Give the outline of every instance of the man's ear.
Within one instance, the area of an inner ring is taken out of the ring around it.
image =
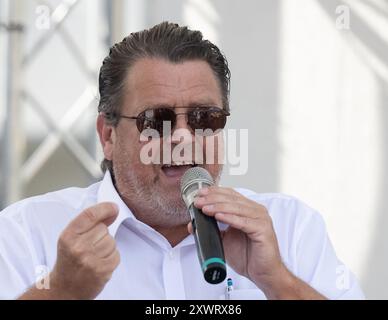
[[[114,144],[115,142],[115,131],[113,126],[106,123],[105,118],[103,114],[99,114],[97,118],[97,122],[96,124],[97,130],[102,147],[105,159],[110,160],[112,160]]]

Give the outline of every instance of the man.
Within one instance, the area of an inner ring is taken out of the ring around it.
[[[71,188],[24,200],[8,207],[0,215],[0,298],[44,299],[225,299],[226,281],[216,285],[206,283],[199,266],[189,215],[181,198],[179,183],[184,172],[192,166],[199,165],[205,168],[218,184],[222,168],[220,161],[207,161],[210,155],[205,142],[195,136],[193,141],[201,147],[204,163],[198,163],[193,155],[180,162],[173,159],[168,163],[165,156],[167,148],[172,153],[185,138],[192,138],[196,129],[210,129],[214,131],[222,129],[229,113],[229,87],[230,73],[225,58],[216,46],[203,39],[200,32],[165,22],[144,31],[132,34],[113,47],[101,66],[99,82],[100,98],[97,128],[105,157],[103,164],[105,175],[103,180],[85,189]],[[328,238],[324,224],[319,214],[296,199],[278,194],[257,194],[251,191],[215,186],[201,190],[194,203],[207,215],[215,217],[220,224],[227,263],[228,276],[233,282],[232,299],[342,299],[364,298],[353,275],[345,269],[336,256]],[[162,162],[145,163],[143,150],[151,145],[155,151],[152,157],[163,155]],[[38,269],[43,265],[50,271],[47,277],[36,283]],[[162,135],[155,139],[144,138],[147,128]],[[169,122],[172,132],[166,135],[162,129],[163,121]],[[218,135],[216,146],[222,145],[222,138]],[[212,156],[220,158],[217,147]],[[183,135],[174,135],[179,130]]]

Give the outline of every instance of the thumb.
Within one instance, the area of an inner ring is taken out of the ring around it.
[[[112,207],[112,215],[103,220],[102,223],[104,223],[107,227],[111,225],[116,219],[118,217],[119,209],[118,205],[112,202],[109,202],[109,203]]]
[[[86,232],[93,228],[96,225],[101,222],[108,226],[114,222],[118,215],[119,210],[118,206],[114,203],[108,202],[102,202],[104,203],[99,203],[91,207],[87,208],[73,220],[70,223],[68,227],[69,229],[75,231],[78,235]]]

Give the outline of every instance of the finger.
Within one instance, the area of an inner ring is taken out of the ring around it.
[[[202,212],[208,215],[213,216],[217,213],[222,213],[233,214],[238,216],[251,218],[255,219],[260,218],[261,214],[260,209],[257,207],[253,208],[246,204],[241,202],[227,203],[217,203],[206,205],[202,207]]]
[[[198,205],[203,204],[204,202],[208,203],[209,202],[244,202],[254,207],[260,204],[246,197],[232,189],[214,186],[211,187],[200,189],[200,191],[195,198],[197,201]],[[204,194],[202,190],[208,190]]]
[[[112,224],[117,217],[118,213],[118,207],[115,203],[105,202],[104,203],[100,203],[92,207],[86,209],[80,214],[70,223],[69,228],[79,234],[85,233],[91,229],[99,223],[102,222],[108,226]]]
[[[112,237],[108,234],[99,241],[93,245],[93,249],[97,257],[102,258],[106,258],[110,256],[116,249],[116,243],[113,237]]]
[[[107,226],[103,223],[101,222],[94,226],[93,228],[86,232],[81,235],[82,239],[82,241],[84,241],[87,243],[95,244],[103,238],[108,234],[109,234],[109,230]]]
[[[213,192],[207,195],[194,197],[196,198],[194,200],[194,204],[197,208],[201,208],[205,205],[217,203],[222,202],[237,202],[243,200],[239,197],[235,195],[228,195],[226,194]]]
[[[203,195],[207,195],[213,193],[218,193],[228,195],[242,195],[234,190],[235,189],[223,187],[217,186],[211,186],[209,187],[202,188],[198,191],[198,195],[202,196]]]
[[[261,222],[257,219],[254,219],[246,217],[243,217],[231,214],[220,213],[216,213],[215,218],[219,221],[225,223],[234,228],[240,230],[248,235],[253,233],[257,233],[260,228],[259,223]]]
[[[102,262],[107,268],[115,270],[117,267],[120,263],[120,255],[118,250],[116,249],[108,256],[104,258],[102,258]]]

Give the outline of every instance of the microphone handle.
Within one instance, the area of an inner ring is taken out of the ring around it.
[[[197,208],[192,204],[189,209],[192,220],[193,231],[199,260],[205,279],[208,283],[217,284],[225,280],[226,276],[226,267],[223,247],[220,233],[216,219],[207,215],[203,214],[201,210]]]

